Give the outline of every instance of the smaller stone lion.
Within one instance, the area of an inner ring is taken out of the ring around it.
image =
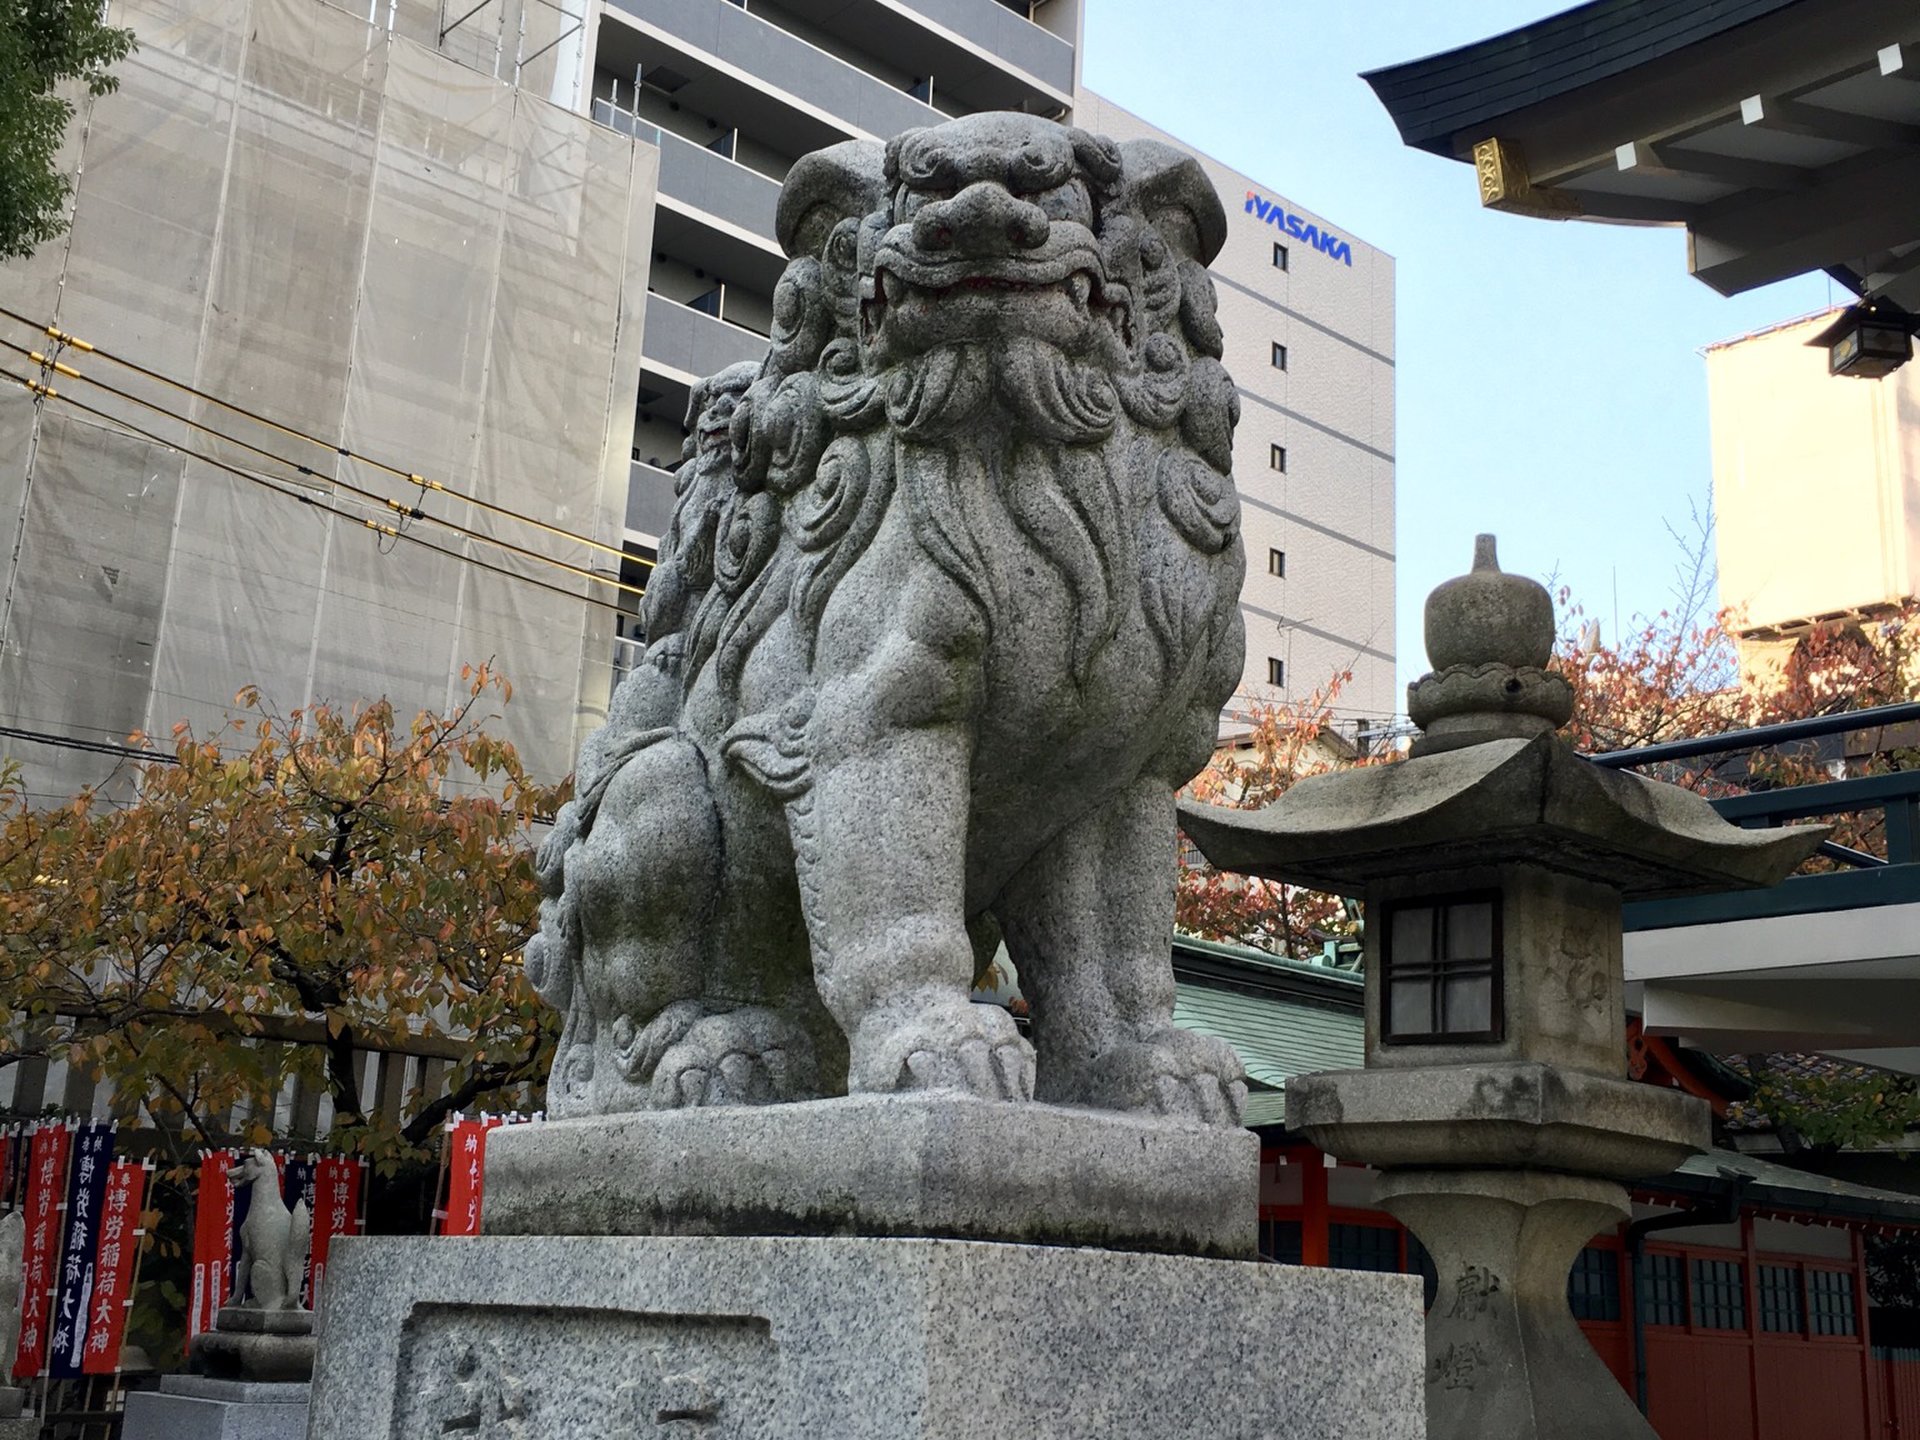
[[[1122,144],[1034,117],[986,113],[875,144],[851,142],[802,158],[785,182],[777,220],[789,263],[776,292],[769,355],[695,386],[676,506],[646,598],[647,651],[581,755],[577,792],[541,852],[542,930],[526,957],[536,986],[567,1017],[548,1097],[551,1114],[780,1101],[841,1093],[925,1090],[1103,1106],[1234,1125],[1246,1086],[1230,1047],[1173,1025],[1174,791],[1205,763],[1243,660],[1239,508],[1229,471],[1236,407],[1206,268],[1226,234],[1221,203],[1194,160],[1155,143]],[[1031,1046],[1005,1011],[968,998],[1004,938],[1034,1013]]]

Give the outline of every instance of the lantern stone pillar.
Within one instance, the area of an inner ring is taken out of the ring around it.
[[[1493,536],[1480,536],[1472,572],[1437,588],[1426,604],[1427,647],[1435,669],[1409,687],[1409,712],[1423,730],[1405,762],[1307,778],[1260,812],[1183,805],[1181,825],[1214,865],[1365,901],[1366,1069],[1298,1076],[1287,1087],[1287,1124],[1330,1154],[1379,1168],[1379,1202],[1417,1235],[1433,1257],[1440,1288],[1427,1317],[1426,1407],[1431,1440],[1618,1440],[1655,1434],[1587,1342],[1566,1302],[1567,1273],[1583,1244],[1629,1215],[1627,1181],[1665,1174],[1709,1144],[1709,1113],[1701,1100],[1625,1078],[1622,901],[1775,884],[1819,845],[1825,827],[1747,831],[1726,823],[1703,798],[1673,786],[1591,765],[1554,733],[1573,713],[1572,687],[1548,666],[1553,638],[1551,597],[1534,581],[1499,571]]]

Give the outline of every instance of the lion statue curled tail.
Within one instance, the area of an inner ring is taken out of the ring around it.
[[[1113,141],[1031,116],[982,113],[878,143],[850,142],[804,157],[787,178],[777,214],[787,265],[776,291],[770,353],[695,386],[677,503],[646,598],[647,650],[581,755],[577,792],[541,853],[542,929],[526,956],[534,984],[566,1017],[548,1100],[555,1116],[917,1089],[1089,1105],[1235,1124],[1246,1090],[1228,1046],[1174,1026],[1170,945],[1175,876],[1175,790],[1204,764],[1243,661],[1239,508],[1229,471],[1238,400],[1225,368],[1208,263],[1224,243],[1225,213],[1196,161],[1158,143]],[[1005,1010],[968,999],[1003,938],[1032,1010],[1031,1046]]]

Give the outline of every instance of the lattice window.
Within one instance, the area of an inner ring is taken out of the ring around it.
[[[1811,1333],[1820,1336],[1854,1336],[1857,1332],[1853,1277],[1850,1272],[1810,1269],[1806,1271]]]
[[[1570,1308],[1577,1319],[1593,1321],[1618,1321],[1621,1317],[1621,1297],[1618,1253],[1604,1248],[1590,1246],[1582,1249],[1569,1274],[1568,1295]]]
[[[1271,1262],[1299,1265],[1303,1257],[1302,1222],[1295,1220],[1263,1220],[1259,1221],[1258,1234],[1258,1247],[1261,1258]]]
[[[1641,1317],[1645,1324],[1683,1326],[1686,1317],[1684,1269],[1679,1257],[1663,1254],[1647,1254],[1642,1257],[1641,1283],[1638,1288]]]
[[[1723,1330],[1746,1330],[1746,1314],[1743,1268],[1739,1262],[1697,1258],[1692,1261],[1692,1321],[1696,1328]]]
[[[1397,1273],[1401,1270],[1399,1231],[1388,1227],[1336,1223],[1329,1226],[1329,1264],[1336,1268]]]
[[[1499,897],[1487,894],[1434,903],[1396,905],[1387,914],[1382,1035],[1391,1043],[1498,1041],[1503,1034],[1500,914]]]
[[[1761,1328],[1764,1332],[1796,1335],[1804,1333],[1805,1327],[1801,1272],[1797,1266],[1764,1264],[1758,1267],[1758,1280]]]

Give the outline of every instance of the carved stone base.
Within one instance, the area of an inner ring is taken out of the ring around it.
[[[1423,1434],[1419,1286],[1417,1278],[1107,1251],[894,1238],[482,1237],[469,1239],[353,1237],[336,1242],[322,1312],[310,1440],[414,1440],[464,1433],[534,1440],[687,1435],[709,1440],[1031,1440],[1418,1440]]]
[[[1637,1440],[1656,1440],[1656,1434],[1588,1342],[1569,1309],[1567,1287],[1571,1263],[1587,1240],[1629,1215],[1626,1190],[1609,1181],[1537,1171],[1403,1170],[1379,1176],[1378,1202],[1415,1232],[1432,1256],[1440,1284],[1427,1320],[1426,1409],[1431,1440]]]
[[[128,1396],[121,1440],[305,1440],[308,1420],[308,1386],[304,1384],[274,1384],[212,1379],[198,1376],[168,1376],[162,1380],[160,1392],[134,1392]]]
[[[221,1380],[266,1383],[303,1383],[311,1379],[315,1350],[313,1312],[301,1309],[269,1310],[243,1306],[224,1306],[217,1312],[214,1328],[194,1337],[189,1350],[190,1364],[198,1373]]]
[[[1256,1253],[1257,1138],[1240,1128],[1147,1120],[1107,1111],[937,1095],[864,1096],[777,1106],[699,1108],[595,1117],[498,1128],[487,1133],[483,1230],[488,1234],[879,1235],[1078,1245],[1251,1259]]]

